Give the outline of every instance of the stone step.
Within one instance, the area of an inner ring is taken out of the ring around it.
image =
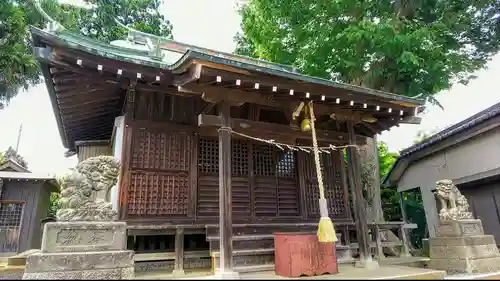
[[[274,263],[270,264],[256,265],[236,267],[235,266],[234,270],[239,273],[261,272],[270,271],[274,271],[275,267]]]
[[[238,236],[245,235],[272,234],[276,232],[296,232],[300,230],[300,232],[316,232],[317,228],[317,223],[264,223],[260,224],[233,224],[233,235]],[[206,236],[208,237],[219,236],[219,230],[218,225],[206,225]]]
[[[274,241],[274,235],[272,234],[257,234],[255,235],[243,235],[233,236],[232,239],[233,243],[235,241],[243,241],[256,240],[269,239],[273,239]],[[207,236],[206,240],[209,241],[219,240],[219,237],[217,236]]]
[[[261,266],[270,265],[270,264],[274,266],[274,249],[256,249],[254,250],[247,250],[233,251],[233,263],[235,268],[240,268],[244,272],[253,272]],[[212,257],[213,269],[218,268],[220,263],[220,252],[213,252]],[[250,269],[244,269],[248,267]]]
[[[265,248],[274,248],[274,235],[250,235],[248,236],[233,236],[233,249],[236,250],[258,249]],[[218,251],[220,247],[218,246],[220,245],[218,237],[208,237],[207,239],[210,244],[210,249],[213,253],[213,251]]]
[[[254,255],[269,254],[273,254],[274,256],[274,248],[268,248],[266,249],[245,250],[239,250],[233,251],[233,256],[237,256]],[[214,257],[220,257],[220,252],[218,251],[213,251],[215,252],[211,252],[211,256]]]

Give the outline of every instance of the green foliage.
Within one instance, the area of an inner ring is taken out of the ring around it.
[[[390,152],[386,143],[380,141],[378,144],[379,165],[380,177],[382,179],[385,177],[392,167],[395,162],[397,157],[398,157],[398,153]]]
[[[389,221],[401,221],[402,219],[401,210],[399,202],[399,196],[396,189],[392,188],[381,188],[381,194],[382,206],[384,214],[385,219]],[[397,158],[398,154],[390,151],[386,143],[379,141],[377,145],[378,145],[379,167],[381,181],[383,180],[390,170],[395,162]]]
[[[15,162],[21,166],[26,169],[28,168],[28,164],[22,156],[17,153],[13,148],[9,146],[7,150],[3,153],[3,157],[5,160],[10,159],[14,160]]]
[[[50,203],[47,216],[55,218],[56,216],[57,211],[59,208],[60,207],[59,202],[60,194],[55,192],[52,192],[50,198]]]
[[[105,42],[126,38],[126,31],[114,21],[115,17],[126,25],[130,24],[138,30],[161,36],[172,38],[172,25],[159,12],[160,0],[91,0],[87,2],[95,5],[95,9],[87,9],[66,5],[60,5],[57,0],[41,0],[41,5],[48,14],[68,29]],[[32,25],[40,28],[46,26],[44,20],[35,8],[31,0],[0,0],[0,59],[0,109],[13,97],[17,94],[20,88],[26,88],[41,81],[38,66],[32,54],[32,45],[28,27]]]
[[[408,96],[428,97],[451,86],[455,82],[467,83],[473,77],[468,74],[484,67],[486,62],[500,49],[500,2],[496,0],[429,0],[363,1],[341,0],[333,1],[279,0],[251,0],[241,9],[243,34],[236,35],[237,53],[294,66],[306,74],[391,92]]]

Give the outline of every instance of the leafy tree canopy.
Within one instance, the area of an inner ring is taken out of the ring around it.
[[[21,165],[22,167],[26,169],[28,168],[28,164],[24,158],[16,152],[13,148],[9,146],[9,147],[3,154],[3,159],[6,160],[10,159],[14,160],[17,164]],[[1,161],[1,157],[0,159]]]
[[[388,147],[386,143],[379,140],[378,145],[378,152],[380,176],[381,180],[385,177],[392,167],[396,160],[398,156],[398,153],[390,152]]]
[[[467,83],[472,77],[470,73],[484,67],[486,62],[500,49],[500,0],[434,0],[358,1],[346,0],[324,1],[288,0],[250,0],[241,10],[243,34],[236,35],[237,53],[294,66],[306,74],[409,96],[428,97],[451,86],[455,82]]]
[[[57,0],[41,0],[41,5],[48,14],[67,28],[93,38],[106,42],[126,38],[126,31],[115,23],[115,17],[126,25],[130,25],[141,31],[170,38],[172,37],[172,25],[159,12],[160,0],[92,0],[86,1],[95,8],[91,9],[59,4]],[[31,0],[0,0],[0,108],[10,100],[22,88],[26,88],[40,82],[40,75],[38,67],[32,53],[32,47],[30,35],[28,31],[29,25],[44,27],[46,22],[35,8]]]

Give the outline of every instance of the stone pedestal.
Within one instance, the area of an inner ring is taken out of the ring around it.
[[[57,222],[47,223],[44,228],[41,251],[28,256],[23,279],[134,279],[134,252],[126,249],[126,222],[105,222]]]
[[[429,269],[445,270],[449,274],[472,274],[479,273],[496,272],[500,271],[500,254],[493,235],[484,235],[481,220],[473,219],[457,220],[442,221],[437,230],[436,237],[429,239],[429,248],[430,254]]]

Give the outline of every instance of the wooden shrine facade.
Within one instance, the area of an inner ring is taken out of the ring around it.
[[[49,24],[50,31],[32,28],[35,52],[45,79],[64,146],[75,152],[75,143],[96,140],[109,140],[113,143],[112,152],[123,163],[115,198],[111,190],[111,200],[122,218],[132,224],[154,229],[162,225],[175,226],[176,230],[176,260],[182,261],[183,236],[181,228],[189,226],[207,229],[207,238],[220,254],[220,272],[232,272],[233,224],[240,223],[293,222],[317,222],[319,218],[317,181],[311,152],[288,150],[289,145],[311,145],[311,132],[302,132],[298,126],[307,116],[301,107],[313,100],[317,139],[322,145],[349,146],[345,154],[339,150],[321,153],[330,216],[336,221],[355,221],[361,261],[371,261],[366,212],[361,183],[361,165],[356,145],[364,144],[367,138],[402,123],[419,123],[417,115],[424,101],[302,75],[285,66],[263,61],[204,49],[131,31],[128,47],[105,44],[68,31],[56,24]],[[285,143],[281,148],[271,146],[261,139]],[[217,230],[208,238],[209,224],[215,224]]]
[[[131,140],[125,147],[125,167],[127,171],[122,177],[122,183],[120,187],[120,204],[123,218],[131,222],[136,220],[143,222],[149,220],[155,224],[169,222],[204,224],[217,222],[219,213],[219,142],[212,132],[190,125],[197,118],[184,118],[184,116],[195,116],[208,106],[212,108],[208,115],[217,115],[217,106],[191,98],[168,96],[162,103],[155,102],[155,93],[142,93],[138,91],[134,117],[127,125],[125,140]],[[318,191],[312,154],[303,151],[283,150],[268,144],[244,138],[233,137],[231,144],[232,202],[234,222],[285,221],[293,222],[306,220],[317,221],[319,216],[318,203]],[[322,154],[330,212],[334,220],[351,220],[343,151],[339,150],[326,154]],[[283,117],[283,121],[289,122],[282,112],[264,109],[257,105],[247,104],[240,107],[232,107],[232,117],[255,126],[261,123],[277,131],[285,125],[259,121],[259,113],[267,111]],[[181,115],[171,115],[169,103],[174,103]],[[263,130],[258,137],[270,139]],[[154,113],[147,113],[149,108]]]

